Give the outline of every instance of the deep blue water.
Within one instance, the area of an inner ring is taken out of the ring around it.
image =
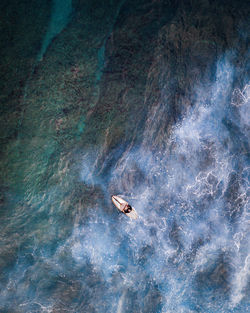
[[[208,86],[194,86],[192,91],[196,96],[195,103],[155,145],[155,137],[163,118],[169,114],[168,101],[163,89],[161,101],[150,109],[147,115],[142,139],[129,143],[129,148],[119,144],[109,154],[105,155],[105,137],[102,144],[59,155],[58,163],[48,170],[51,158],[60,153],[56,144],[44,144],[44,150],[22,162],[28,169],[27,182],[13,193],[7,189],[5,195],[8,211],[2,214],[1,233],[4,249],[0,288],[0,312],[117,312],[191,313],[198,312],[249,312],[249,282],[250,260],[249,231],[249,186],[250,168],[249,159],[250,85],[246,82],[242,89],[234,88],[234,70],[229,52],[221,55],[216,64],[214,83]],[[116,211],[111,202],[111,194],[120,194],[135,207],[140,218],[134,222]],[[65,1],[66,6],[61,18],[65,21],[56,31],[52,20],[48,29],[54,29],[46,36],[39,60],[43,56],[52,38],[63,29],[69,19],[72,5]],[[100,82],[103,64],[105,41],[98,52],[99,61],[96,73],[96,84]],[[48,177],[58,182],[53,187],[45,185]],[[36,185],[36,176],[44,177],[44,186]],[[58,18],[56,0],[52,18]],[[85,191],[89,199],[80,200]],[[84,135],[84,126],[78,131]],[[29,155],[29,146],[23,150]],[[18,179],[18,164],[15,171]],[[101,166],[99,160],[105,156]]]

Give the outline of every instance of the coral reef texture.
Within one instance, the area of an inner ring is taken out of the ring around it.
[[[250,6],[248,1],[218,0],[112,0],[12,1],[2,0],[0,6],[0,175],[0,312],[23,313],[62,312],[83,313],[143,313],[248,312],[250,303],[249,192],[250,85],[249,80],[249,22]],[[111,203],[111,195],[120,195],[131,203],[139,215],[139,220],[133,221],[119,213]]]

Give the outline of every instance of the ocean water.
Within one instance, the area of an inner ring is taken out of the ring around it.
[[[40,51],[37,57],[37,60],[40,61],[42,60],[45,53],[52,41],[57,35],[61,33],[66,26],[70,20],[71,15],[72,11],[72,0],[65,0],[61,1],[57,0],[53,0],[52,3],[50,16],[51,14],[50,20],[45,37],[44,37]]]
[[[92,175],[91,166],[83,164],[82,179],[87,183],[101,186],[104,193],[112,193],[126,190],[124,197],[130,199],[140,216],[139,221],[131,221],[122,216],[115,221],[102,213],[91,215],[86,227],[78,227],[72,238],[72,255],[79,264],[87,257],[108,284],[106,291],[110,303],[117,303],[112,310],[119,312],[248,312],[249,308],[249,156],[249,85],[245,85],[242,90],[232,88],[234,71],[226,55],[217,62],[216,77],[214,85],[194,91],[198,95],[195,106],[174,126],[164,151],[156,148],[151,152],[152,141],[163,115],[167,110],[167,103],[161,104],[149,111],[142,144],[138,146],[131,146],[129,150],[124,152],[115,166],[103,180]],[[210,103],[203,103],[209,93],[213,95]],[[112,277],[120,277],[114,282]],[[96,311],[103,311],[98,306]]]
[[[107,137],[103,138],[102,144],[63,150],[54,138],[46,137],[37,130],[32,130],[28,140],[21,134],[10,158],[14,174],[12,183],[16,188],[6,188],[1,199],[5,207],[1,210],[0,283],[0,312],[49,312],[84,312],[140,313],[249,312],[250,271],[249,220],[249,189],[250,167],[249,161],[250,83],[245,81],[241,89],[234,87],[235,70],[230,61],[230,53],[226,53],[217,59],[215,77],[210,85],[192,86],[195,102],[168,131],[162,131],[162,121],[170,113],[168,100],[163,91],[161,101],[149,110],[146,118],[142,137],[126,146],[118,144],[111,152],[106,149]],[[135,221],[118,212],[111,202],[111,194],[118,194],[131,203],[138,213],[139,219]],[[47,37],[43,55],[53,37],[62,30],[69,17],[71,2],[65,1],[64,22]],[[104,58],[104,44],[100,47],[96,81],[100,81]],[[19,128],[29,127],[30,115]],[[78,145],[79,133],[84,136],[84,128],[74,134]],[[55,1],[54,15],[57,20],[57,6],[59,2]]]
[[[0,296],[2,312],[237,312],[249,312],[249,268],[250,264],[249,247],[249,157],[248,153],[249,137],[249,105],[250,85],[246,85],[242,90],[232,88],[233,69],[226,56],[218,61],[215,83],[208,89],[199,90],[196,103],[173,128],[164,150],[151,150],[152,116],[156,127],[166,107],[160,105],[148,114],[142,143],[120,153],[120,158],[102,175],[96,174],[96,156],[101,155],[102,147],[81,152],[82,158],[78,175],[79,186],[84,185],[82,189],[72,191],[71,176],[65,169],[65,164],[58,164],[58,171],[65,171],[65,175],[59,175],[64,182],[44,193],[34,193],[32,187],[26,193],[25,202],[10,195],[8,201],[17,206],[8,215],[1,226],[6,248],[5,255],[9,260],[2,275]],[[125,191],[123,196],[135,207],[140,217],[136,222],[117,212],[110,200],[111,194]],[[85,199],[84,205],[77,200],[87,187],[91,189],[94,201]],[[213,97],[208,105],[202,102],[203,97],[212,90]]]

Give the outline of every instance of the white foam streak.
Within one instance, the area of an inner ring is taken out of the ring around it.
[[[232,307],[234,307],[238,304],[239,304],[242,299],[244,296],[243,289],[246,287],[250,277],[250,254],[248,254],[242,266],[240,267],[239,268],[234,276],[232,283],[233,288],[232,289],[233,291],[231,295],[231,299]]]
[[[122,294],[122,295],[119,300],[117,309],[117,313],[122,313],[123,311],[123,305],[124,299],[126,295],[126,291],[125,290]]]

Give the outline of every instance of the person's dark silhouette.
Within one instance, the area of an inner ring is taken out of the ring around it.
[[[125,213],[130,213],[132,210],[132,208],[129,204],[125,207],[124,212]]]

